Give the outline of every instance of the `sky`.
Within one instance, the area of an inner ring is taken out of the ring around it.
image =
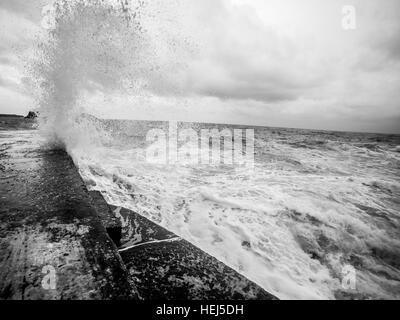
[[[86,110],[101,117],[213,122],[333,130],[400,133],[400,1],[396,0],[222,0],[174,1],[174,6],[168,17],[174,21],[176,30],[167,33],[181,39],[189,39],[192,47],[191,54],[178,56],[184,66],[180,71],[169,70],[169,74],[163,80],[153,77],[148,81],[151,97],[114,95],[101,88],[94,93],[86,93]],[[27,82],[26,68],[39,33],[43,31],[43,8],[51,0],[0,0],[0,113],[25,114],[35,106],[34,95],[23,86]],[[160,21],[167,16],[161,8],[153,15]],[[348,11],[343,11],[349,4],[354,10],[354,16],[348,16]],[[350,29],[344,27],[348,17],[353,18]]]

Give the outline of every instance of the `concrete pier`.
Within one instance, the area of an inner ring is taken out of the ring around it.
[[[108,235],[94,206],[93,201],[68,154],[61,150],[46,149],[41,146],[35,131],[0,131],[0,299],[22,300],[27,299],[134,299],[138,297],[134,285],[129,281],[128,274],[115,245]]]

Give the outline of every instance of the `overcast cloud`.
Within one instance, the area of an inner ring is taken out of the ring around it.
[[[198,45],[196,53],[189,60],[183,73],[184,89],[179,93],[185,97],[184,103],[161,92],[145,102],[133,99],[109,98],[104,96],[92,97],[94,113],[103,116],[171,119],[194,121],[226,122],[248,124],[361,131],[400,132],[400,0],[352,0],[351,4],[356,8],[357,29],[345,31],[342,27],[342,8],[349,2],[338,0],[231,0],[227,1],[203,0],[190,2],[184,6],[192,6],[190,16],[181,18],[186,34],[191,34]],[[23,92],[24,60],[32,49],[36,34],[40,29],[41,11],[47,0],[0,0],[0,113],[25,113],[34,105],[29,93]],[[110,109],[111,99],[118,100],[118,108]],[[154,93],[159,87],[154,79]]]

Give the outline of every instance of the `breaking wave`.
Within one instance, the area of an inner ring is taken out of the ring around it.
[[[125,136],[124,147],[119,142],[120,137],[106,148],[97,148],[89,152],[76,149],[74,155],[85,181],[93,189],[101,191],[110,203],[131,209],[185,238],[283,299],[386,298],[399,298],[400,254],[398,200],[400,193],[400,182],[397,174],[400,158],[393,148],[398,144],[400,137],[389,138],[384,136],[314,132],[299,130],[257,128],[256,133],[256,163],[254,171],[246,168],[186,166],[155,166],[142,161],[131,161],[139,154],[143,154],[145,137],[139,132]],[[348,265],[356,271],[356,290],[345,290],[341,284]],[[382,139],[379,152],[372,151],[365,145],[376,139]],[[295,145],[309,141],[310,147],[300,149]]]
[[[183,90],[183,77],[179,75],[185,71],[185,59],[190,53],[189,41],[170,16],[174,12],[175,18],[179,17],[179,7],[171,1],[111,0],[58,0],[43,9],[43,19],[42,23],[44,30],[38,37],[38,45],[29,67],[31,89],[36,94],[37,108],[41,111],[41,131],[55,142],[68,148],[77,144],[96,142],[101,134],[86,118],[82,119],[81,114],[88,110],[98,108],[99,100],[107,100],[110,104],[133,97],[147,97],[167,94],[172,95]]]

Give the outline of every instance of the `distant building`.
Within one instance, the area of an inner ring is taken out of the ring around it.
[[[30,111],[26,117],[26,119],[34,119],[38,117],[38,116],[37,112]]]

